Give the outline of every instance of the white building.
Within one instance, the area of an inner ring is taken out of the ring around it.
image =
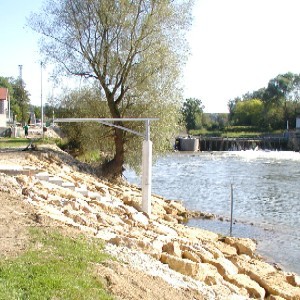
[[[8,101],[9,97],[8,90],[7,88],[0,88],[0,127],[5,127],[7,126],[8,116],[8,105],[9,105]]]

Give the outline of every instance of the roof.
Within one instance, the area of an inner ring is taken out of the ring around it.
[[[7,100],[8,96],[8,89],[6,88],[0,88],[0,100]]]

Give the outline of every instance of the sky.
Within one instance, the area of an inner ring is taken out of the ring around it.
[[[300,6],[300,0],[195,0],[195,5],[193,11],[193,25],[187,36],[190,46],[190,55],[182,76],[182,80],[184,87],[184,98],[199,98],[205,107],[204,111],[210,113],[219,113],[228,112],[227,102],[231,99],[267,86],[269,80],[287,72],[300,73],[300,20],[299,16]],[[1,15],[0,28],[1,45],[0,50],[0,76],[17,78],[20,73],[19,65],[22,65],[22,77],[31,96],[31,103],[35,105],[41,105],[41,102],[45,103],[54,90],[49,71],[47,67],[42,69],[40,65],[41,60],[38,44],[38,35],[26,26],[26,18],[30,17],[30,12],[38,12],[42,6],[43,0],[32,0],[28,1],[20,0],[0,0]]]

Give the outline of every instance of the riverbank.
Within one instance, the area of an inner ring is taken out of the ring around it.
[[[35,216],[33,224],[51,220],[59,227],[72,228],[92,237],[106,241],[106,251],[117,257],[121,262],[111,262],[98,266],[97,276],[106,281],[107,287],[118,299],[245,299],[253,298],[262,299],[300,299],[300,279],[298,275],[284,272],[263,261],[255,252],[256,245],[252,240],[245,238],[240,239],[220,236],[215,233],[197,228],[189,227],[182,224],[191,213],[179,201],[167,200],[157,195],[152,197],[152,213],[150,217],[140,211],[141,191],[135,186],[124,183],[111,183],[97,178],[92,168],[75,160],[69,155],[55,148],[50,149],[39,146],[37,151],[4,151],[0,153],[0,195],[1,203],[12,197],[25,205],[24,210],[30,208]],[[1,222],[15,211],[7,206],[1,206]],[[8,249],[0,248],[1,256],[14,251],[12,246]],[[18,250],[23,251],[25,243],[20,243],[24,245]],[[18,234],[16,229],[16,240]]]
[[[235,151],[231,152],[195,153],[186,153],[178,152],[159,157],[153,165],[152,172],[152,189],[154,193],[161,195],[167,199],[181,200],[187,209],[209,212],[217,216],[221,216],[225,219],[230,218],[230,192],[232,183],[234,204],[233,217],[237,221],[233,226],[233,235],[239,237],[249,237],[257,240],[259,253],[265,256],[268,260],[279,264],[284,270],[300,274],[300,263],[299,259],[300,243],[300,234],[297,229],[300,225],[299,215],[300,211],[300,192],[298,185],[300,178],[298,167],[300,160],[300,154],[296,152],[276,151]],[[194,219],[188,224],[225,235],[229,235],[229,222],[218,222],[214,219],[207,221]],[[140,185],[140,178],[136,176],[134,172],[127,170],[125,175],[129,182]]]

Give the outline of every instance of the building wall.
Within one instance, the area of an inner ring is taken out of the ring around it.
[[[5,114],[6,105],[5,104],[6,101],[4,100],[0,100],[0,114]]]
[[[7,117],[6,119],[6,114],[0,114],[0,127],[6,127]]]
[[[6,127],[7,125],[7,108],[8,110],[7,101],[5,100],[0,100],[0,127]]]

